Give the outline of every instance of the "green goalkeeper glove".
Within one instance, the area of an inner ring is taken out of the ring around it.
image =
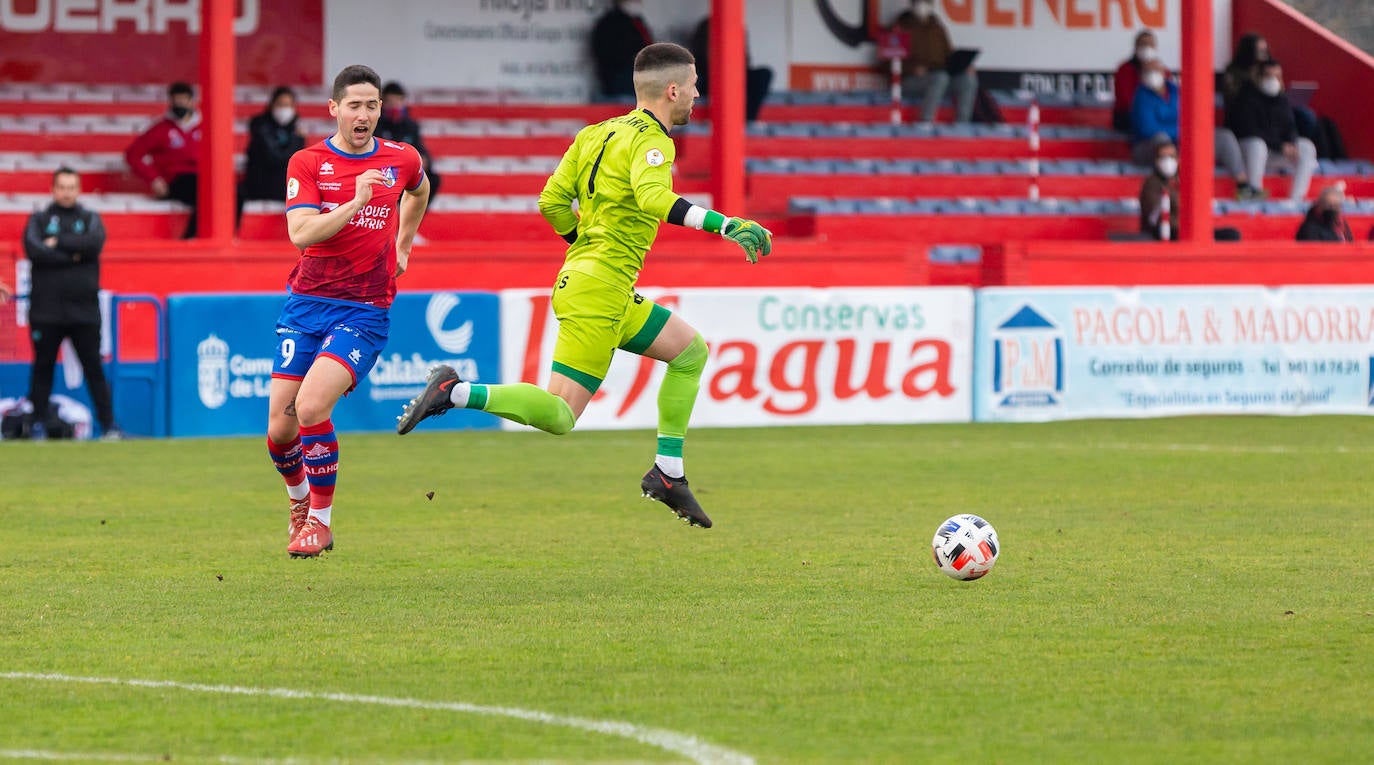
[[[737,218],[729,218],[721,229],[721,236],[737,244],[743,248],[750,263],[757,263],[760,255],[767,256],[771,251],[772,235],[770,231],[754,221]]]

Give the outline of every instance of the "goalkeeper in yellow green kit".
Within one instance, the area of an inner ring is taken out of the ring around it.
[[[672,191],[671,168],[676,155],[670,129],[687,124],[697,95],[695,61],[689,50],[671,43],[656,43],[641,50],[634,61],[634,81],[638,103],[634,112],[581,129],[539,197],[541,214],[570,245],[553,290],[552,307],[559,322],[548,391],[526,383],[485,385],[462,382],[453,368],[442,365],[431,372],[424,392],[406,406],[396,425],[399,434],[409,433],[420,421],[458,407],[483,410],[560,436],[570,431],[603,380],[617,348],[668,363],[658,395],[659,423],[655,463],[640,483],[645,496],[661,501],[690,524],[710,528],[711,522],[689,490],[683,467],[683,442],[707,357],[707,346],[699,333],[681,318],[634,293],[635,280],[662,221],[716,233],[742,246],[751,264],[771,251],[771,232],[753,221],[731,218],[688,202]]]

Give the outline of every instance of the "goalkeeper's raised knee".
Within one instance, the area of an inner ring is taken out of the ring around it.
[[[698,333],[688,346],[677,356],[668,362],[668,373],[699,379],[705,367],[708,357],[708,348],[702,336]]]

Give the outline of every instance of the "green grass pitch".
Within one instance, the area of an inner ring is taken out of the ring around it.
[[[351,762],[1166,763],[1369,762],[1374,753],[1374,524],[1370,488],[1374,419],[1317,417],[1074,422],[1056,424],[697,430],[687,440],[688,475],[716,528],[690,529],[637,492],[654,444],[650,432],[412,434],[342,436],[334,552],[316,561],[286,558],[285,494],[259,439],[0,444],[0,759]],[[928,546],[938,523],[961,511],[984,515],[1000,532],[1002,558],[984,580],[960,584],[937,573]],[[179,682],[213,688],[69,682],[37,675]],[[687,748],[665,746],[648,731],[672,731]],[[414,700],[409,707],[359,697]]]

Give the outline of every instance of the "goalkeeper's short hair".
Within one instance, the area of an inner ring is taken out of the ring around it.
[[[635,57],[634,66],[634,73],[647,72],[682,66],[694,65],[696,60],[693,54],[685,47],[672,43],[653,43],[641,49]]]

